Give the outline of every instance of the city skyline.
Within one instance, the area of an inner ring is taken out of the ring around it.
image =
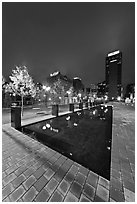
[[[78,76],[81,78],[84,85],[88,87],[91,84],[100,82],[105,80],[105,59],[108,53],[115,50],[119,50],[123,53],[122,62],[122,84],[135,83],[135,4],[131,2],[132,3],[91,3],[58,3],[18,3],[8,3],[3,3],[2,16],[2,45],[2,73],[7,79],[15,65],[27,65],[30,74],[34,79],[35,81],[42,82],[49,76],[49,74],[57,70],[71,78]]]

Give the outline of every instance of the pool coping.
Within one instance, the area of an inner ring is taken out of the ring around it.
[[[25,126],[33,124],[44,121],[45,120],[56,118],[56,116],[49,114],[47,115],[34,118],[33,117],[33,121],[32,118],[26,120],[22,120],[21,123],[22,128],[24,126]],[[60,116],[61,116],[72,113],[72,111],[66,111],[64,112],[59,112],[58,118]],[[74,112],[81,111],[81,109],[78,109],[78,108],[74,110]],[[88,109],[84,107],[83,110]]]

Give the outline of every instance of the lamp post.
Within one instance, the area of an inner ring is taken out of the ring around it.
[[[71,103],[72,102],[71,99],[71,91],[68,90],[67,92],[68,96],[68,102]]]
[[[23,107],[24,103],[23,105],[24,93],[24,87],[22,83],[18,86],[20,86],[21,100],[21,105],[22,103],[21,107],[21,111],[23,117]]]
[[[50,90],[51,88],[49,86],[43,85],[43,90],[46,92],[46,96],[44,93],[45,99],[45,104],[47,108],[47,94]]]

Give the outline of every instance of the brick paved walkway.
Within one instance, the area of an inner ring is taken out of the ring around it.
[[[89,202],[93,201],[97,202],[112,201],[120,202],[125,201],[135,201],[135,119],[134,110],[130,110],[123,105],[114,104],[114,109],[113,132],[112,139],[111,172],[110,182],[105,179],[55,151],[47,147],[10,127],[10,124],[3,125],[2,150],[2,197],[4,202],[11,202],[20,201],[27,202],[31,201],[38,202],[42,202],[46,201],[53,202],[59,202],[63,201],[68,202]]]

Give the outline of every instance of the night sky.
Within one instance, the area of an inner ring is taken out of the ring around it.
[[[64,74],[72,78],[76,76],[80,77],[87,88],[92,83],[97,83],[105,80],[105,58],[107,53],[119,49],[123,53],[122,75],[122,85],[135,82],[135,3],[121,3],[117,2],[113,3],[92,3],[94,2],[84,3],[80,2],[76,3],[49,3],[45,2],[41,3],[2,3],[2,10],[2,73],[6,79],[7,79],[15,65],[27,65],[30,74],[35,81],[43,82],[49,74],[59,69],[63,75]]]

